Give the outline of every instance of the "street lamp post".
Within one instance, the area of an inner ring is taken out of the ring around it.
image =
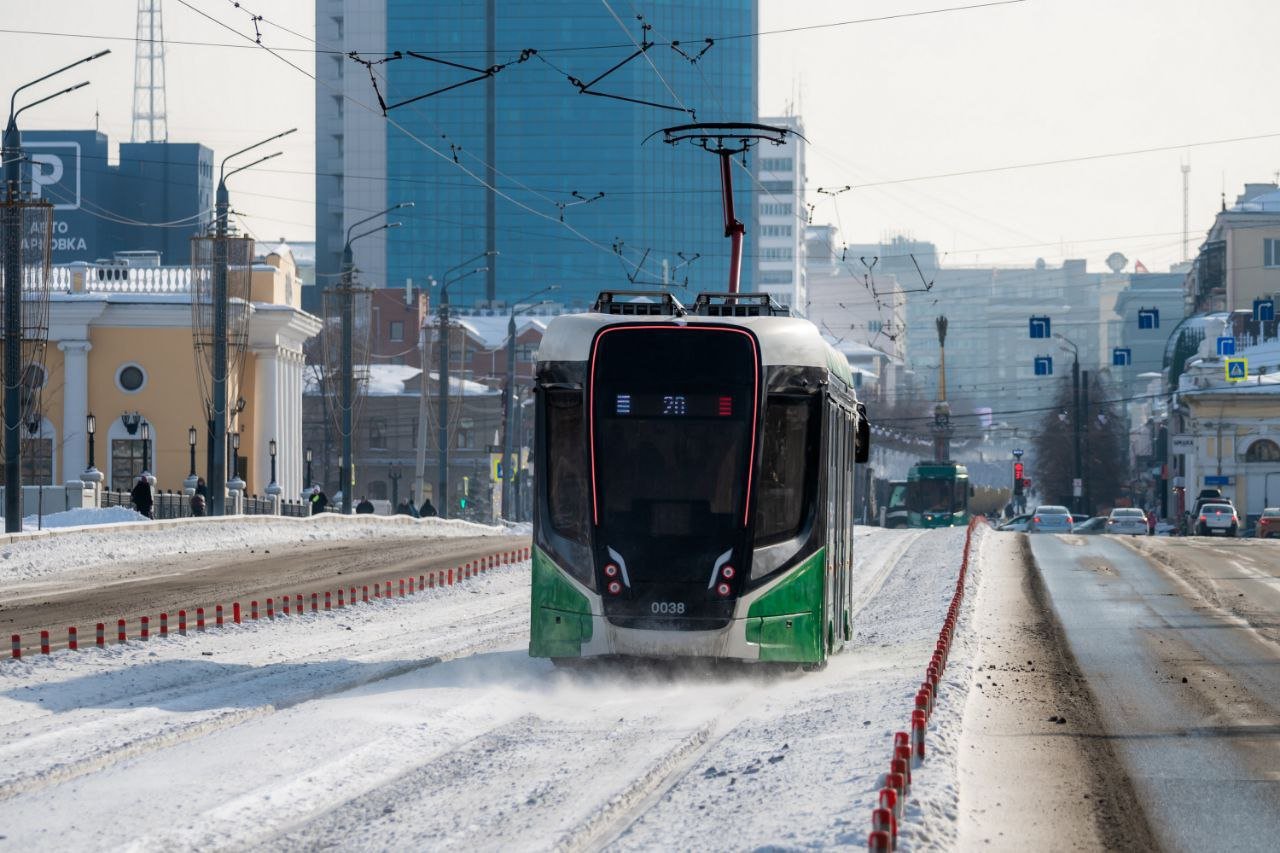
[[[141,424],[141,435],[143,447],[143,456],[142,465],[144,474],[150,471],[150,450],[151,428],[149,422],[143,420]]]
[[[515,521],[514,474],[516,467],[512,463],[513,438],[515,414],[514,400],[515,396],[516,314],[529,310],[542,303],[532,303],[520,308],[521,304],[545,293],[558,290],[560,285],[550,285],[513,303],[509,318],[507,340],[506,389],[503,419],[502,494],[502,508],[507,517]]]
[[[21,163],[23,159],[17,118],[25,110],[88,85],[87,80],[19,107],[15,103],[20,92],[77,66],[94,60],[111,52],[105,49],[19,86],[11,94],[9,115],[0,149],[0,160],[4,165],[3,219],[0,223],[0,238],[4,244],[3,288],[4,292],[3,338],[4,384],[4,512],[6,532],[19,532],[21,528],[21,394],[23,329],[22,324],[22,260],[20,248],[27,235],[22,234],[23,208],[20,204]]]
[[[232,465],[231,470],[232,474],[231,481],[239,480],[238,473],[238,451],[241,442],[239,432],[233,432],[230,438],[230,442],[232,450]]]
[[[310,488],[312,481],[312,466],[313,456],[312,449],[308,447],[304,452],[305,474],[305,479],[304,488]]]
[[[1084,488],[1079,489],[1079,495],[1075,486],[1076,481],[1083,483],[1081,440],[1081,407],[1080,403],[1081,387],[1081,374],[1078,357],[1078,347],[1075,343],[1059,333],[1054,333],[1054,337],[1070,347],[1073,354],[1072,374],[1074,479],[1072,485],[1072,494],[1073,498],[1072,511],[1073,516],[1079,515],[1081,511],[1081,496]]]
[[[399,203],[377,213],[359,220],[348,227],[343,252],[342,277],[340,288],[341,348],[340,385],[342,424],[342,463],[340,469],[340,486],[343,496],[341,512],[348,515],[352,512],[353,436],[354,377],[353,352],[353,292],[354,264],[352,243],[367,236],[402,226],[400,222],[386,223],[353,236],[352,232],[360,226],[397,209],[413,207],[414,201]]]
[[[277,457],[277,443],[275,439],[269,440],[269,451],[271,466],[270,485],[276,485],[277,475],[276,461]]]
[[[450,285],[471,275],[489,270],[487,266],[474,269],[451,279],[450,274],[482,258],[499,255],[497,250],[489,250],[466,260],[445,271],[441,279],[440,302],[438,309],[439,330],[438,335],[438,415],[438,461],[436,506],[439,517],[448,517],[448,396],[449,392],[448,321],[448,289]]]
[[[404,474],[397,468],[395,469],[390,469],[387,474],[388,478],[391,482],[391,503],[393,508],[393,512],[397,511],[399,506],[399,482]]]
[[[228,290],[228,235],[229,193],[225,181],[233,175],[280,155],[278,151],[226,173],[225,168],[228,161],[261,146],[297,131],[296,127],[259,141],[227,156],[221,161],[215,201],[215,243],[212,290],[213,348],[211,370],[211,407],[213,459],[208,473],[209,515],[215,516],[224,514],[226,483],[225,437],[227,432],[228,332],[229,297]]]
[[[195,455],[197,439],[197,431],[194,425],[188,429],[189,455],[189,477],[196,478],[196,459]]]
[[[96,418],[92,413],[86,414],[86,427],[88,459],[88,466],[86,470],[86,474],[97,473],[95,462],[95,446]]]

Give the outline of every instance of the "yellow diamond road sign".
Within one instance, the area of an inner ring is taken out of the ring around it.
[[[1246,381],[1248,374],[1247,363],[1247,359],[1243,358],[1227,358],[1225,364],[1225,377],[1228,382],[1235,382]]]

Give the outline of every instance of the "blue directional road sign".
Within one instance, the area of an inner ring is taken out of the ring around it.
[[[1235,354],[1235,341],[1234,337],[1228,336],[1221,336],[1216,339],[1217,351],[1217,356],[1231,356]]]
[[[1051,337],[1051,321],[1049,316],[1031,316],[1029,322],[1030,338],[1034,339],[1047,338]]]
[[[1273,299],[1255,299],[1253,302],[1253,317],[1255,321],[1262,322],[1270,322],[1275,320],[1275,304]]]
[[[1138,327],[1140,330],[1145,329],[1155,329],[1159,328],[1159,312],[1158,308],[1140,308],[1138,314]]]
[[[1113,366],[1127,366],[1131,365],[1132,357],[1132,353],[1131,348],[1123,347],[1113,348]]]
[[[1012,454],[1017,458],[1021,458],[1024,454],[1023,448],[1014,448]]]
[[[1225,375],[1226,380],[1230,382],[1235,382],[1246,381],[1248,374],[1247,363],[1247,359],[1243,358],[1226,358]]]
[[[1037,356],[1034,360],[1034,375],[1039,376],[1045,376],[1052,375],[1053,371],[1053,364],[1051,356]]]

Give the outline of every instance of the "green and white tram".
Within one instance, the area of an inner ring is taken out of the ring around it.
[[[714,657],[820,665],[852,635],[850,621],[855,463],[867,460],[870,430],[846,361],[809,322],[789,316],[761,294],[702,294],[688,311],[669,295],[647,293],[637,302],[638,294],[602,293],[591,312],[558,317],[549,324],[538,354],[531,656],[557,659],[595,656]]]

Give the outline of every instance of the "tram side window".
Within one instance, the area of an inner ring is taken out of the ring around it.
[[[546,424],[547,470],[549,514],[552,527],[562,536],[580,542],[586,542],[589,510],[589,500],[584,447],[585,441],[582,394],[576,391],[552,391],[547,394],[546,408],[547,412]]]
[[[817,451],[817,447],[810,448],[811,435],[810,424],[814,406],[806,399],[769,398],[766,409],[762,451],[762,464],[756,490],[756,542],[760,544],[793,536],[799,531],[809,504],[809,457]]]

